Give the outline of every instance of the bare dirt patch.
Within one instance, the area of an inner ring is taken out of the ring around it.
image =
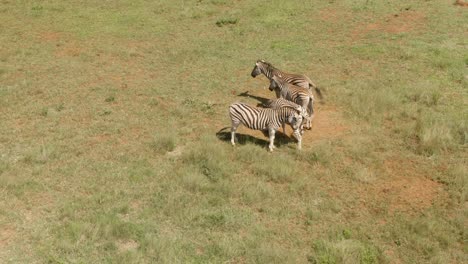
[[[404,212],[410,212],[414,210],[419,211],[430,207],[435,200],[442,188],[439,183],[420,177],[411,177],[411,175],[405,175],[408,177],[398,177],[386,182],[377,188],[379,193],[380,192],[387,194],[383,196],[388,196],[389,200],[389,212],[393,212],[397,211]]]
[[[389,15],[373,23],[364,24],[358,25],[352,32],[352,39],[355,40],[362,39],[368,34],[375,31],[384,32],[395,34],[411,32],[420,28],[424,27],[426,19],[425,14],[415,11],[403,11],[403,12],[396,14]]]
[[[44,42],[57,42],[61,37],[62,39],[62,34],[58,32],[52,31],[46,31],[38,34],[39,41],[40,40]]]
[[[317,107],[315,116],[313,122],[312,131],[306,131],[303,138],[304,142],[312,142],[336,138],[345,135],[348,127],[344,125],[344,120],[340,112],[333,106],[325,106],[321,107]]]
[[[346,135],[348,128],[345,124],[343,117],[336,107],[329,105],[331,106],[321,106],[315,108],[315,115],[313,121],[311,130],[305,130],[302,139],[302,144],[303,148],[307,148],[311,146],[315,143],[326,140],[331,140],[339,138]],[[293,131],[290,127],[286,126],[286,135],[292,135]]]
[[[395,213],[418,214],[430,207],[435,203],[442,203],[448,199],[448,195],[443,188],[443,185],[430,179],[418,165],[417,161],[406,160],[396,157],[384,161],[383,169],[384,171],[383,175],[358,187],[358,191],[361,201],[363,207],[368,207],[368,201],[372,201],[380,205],[384,205],[386,211],[391,214]]]
[[[390,179],[384,179],[376,183],[375,190],[376,192],[381,194],[381,199],[387,200],[389,206],[388,209],[389,212],[402,212],[409,213],[418,212],[430,207],[436,200],[441,201],[445,200],[448,195],[444,192],[442,184],[431,180],[419,169],[416,161],[404,160],[397,158],[395,158],[384,161],[384,167],[390,176]]]
[[[468,2],[461,0],[456,0],[454,4],[455,5],[464,7],[468,7]]]
[[[83,53],[83,49],[79,44],[72,42],[66,42],[68,43],[58,45],[56,50],[55,52],[55,56],[60,58],[61,57],[76,57]]]
[[[173,157],[177,157],[181,155],[182,155],[184,148],[185,147],[179,146],[178,145],[175,149],[167,153],[168,156]]]
[[[119,250],[119,251],[123,252],[126,251],[130,251],[135,250],[138,248],[139,244],[135,241],[130,239],[131,240],[120,240],[116,242],[116,245]]]
[[[82,45],[75,40],[70,36],[66,34],[60,32],[52,31],[45,31],[38,33],[37,38],[40,42],[55,45],[55,57],[62,57],[71,56],[75,57],[80,55],[83,51]]]
[[[347,20],[351,18],[352,18],[352,13],[344,10],[340,10],[329,8],[325,8],[319,12],[319,18],[324,21],[329,22],[342,22],[343,20]]]
[[[16,235],[16,231],[13,227],[9,226],[5,226],[1,228],[0,229],[0,252],[6,249],[9,245],[15,236]],[[0,255],[1,257],[1,253]]]
[[[337,138],[345,135],[348,127],[346,126],[342,115],[334,105],[324,105],[317,103],[314,108],[315,113],[311,130],[305,130],[302,140],[302,145],[304,149],[316,142]],[[260,103],[264,100],[275,98],[275,94],[264,87],[264,89],[259,88],[248,92],[240,93],[243,94],[237,101],[245,102],[251,105],[256,105]],[[242,134],[251,136],[266,142],[269,142],[268,135],[261,131],[253,130],[240,126],[236,134]],[[293,143],[296,140],[292,138],[293,131],[290,126],[286,126],[286,135],[284,135],[281,128],[277,133],[274,144],[278,146],[276,138],[280,140],[285,141],[288,136]],[[232,91],[232,93],[239,93],[236,91]],[[269,85],[265,81],[265,86]]]

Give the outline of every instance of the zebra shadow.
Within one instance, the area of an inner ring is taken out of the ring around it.
[[[241,93],[236,96],[251,98],[252,98],[260,102],[257,105],[257,107],[265,107],[266,104],[267,106],[268,101],[272,99],[270,98],[266,98],[253,95],[249,94],[249,91],[248,91]]]
[[[268,147],[269,144],[268,131],[262,131],[262,132],[266,138],[263,139],[250,135],[236,132],[236,140],[237,138],[236,144],[242,145],[251,144]],[[282,133],[281,129],[275,133],[275,138],[274,143],[276,147],[281,147],[279,146],[297,142],[295,138]],[[215,133],[218,139],[227,143],[231,144],[231,136],[230,127],[226,127]],[[229,131],[223,131],[227,129]]]

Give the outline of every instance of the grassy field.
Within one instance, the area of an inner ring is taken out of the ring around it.
[[[389,1],[367,0],[318,1],[208,0],[115,1],[1,0],[0,9],[0,263],[467,263],[468,189],[468,8],[453,5],[453,1]],[[228,106],[237,100],[257,105],[259,99],[273,97],[265,77],[250,78],[256,59],[265,59],[284,71],[306,74],[324,90],[324,99],[317,104],[313,130],[305,132],[302,151],[296,151],[296,142],[278,132],[276,152],[267,153],[267,138],[262,133],[239,128],[239,146],[231,147],[228,130],[218,131],[230,125]]]

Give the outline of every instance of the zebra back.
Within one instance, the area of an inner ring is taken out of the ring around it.
[[[301,104],[298,102],[303,102],[308,101],[313,98],[311,91],[305,88],[293,85],[287,82],[281,78],[274,75],[271,80],[269,89],[272,90],[279,91],[279,95],[284,98],[288,100],[292,101],[298,104]],[[278,92],[277,95],[278,97]]]
[[[283,98],[278,98],[276,99],[271,99],[266,102],[265,107],[275,109],[279,109],[285,107],[287,107],[301,111],[302,113],[303,107],[291,101],[287,100]]]
[[[300,74],[293,74],[282,71],[279,69],[275,67],[270,63],[263,60],[258,60],[256,64],[256,65],[260,70],[267,78],[271,80],[274,76],[276,76],[282,79],[286,82],[305,88],[309,89],[309,83],[313,84],[311,80],[307,76]]]
[[[262,73],[270,80],[275,76],[279,77],[281,79],[285,82],[289,83],[293,85],[301,87],[309,90],[314,89],[316,92],[319,98],[323,98],[320,88],[312,82],[310,78],[302,74],[298,74],[286,73],[275,67],[270,63],[263,60],[257,60],[256,64],[252,73],[252,77],[256,77],[258,75]]]
[[[287,123],[291,124],[293,127],[293,129],[298,129],[301,124],[303,119],[302,114],[298,109],[287,107],[278,109],[264,108],[260,108],[251,106],[244,103],[235,103],[231,105],[229,110],[231,119],[234,122],[239,122],[249,128],[256,130],[265,130],[271,128],[276,130],[280,128],[282,124]]]

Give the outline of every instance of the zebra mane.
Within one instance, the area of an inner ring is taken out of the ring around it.
[[[261,62],[263,64],[267,67],[269,68],[276,69],[276,67],[275,67],[270,63],[262,59],[258,59],[260,60],[257,60],[257,62]]]

